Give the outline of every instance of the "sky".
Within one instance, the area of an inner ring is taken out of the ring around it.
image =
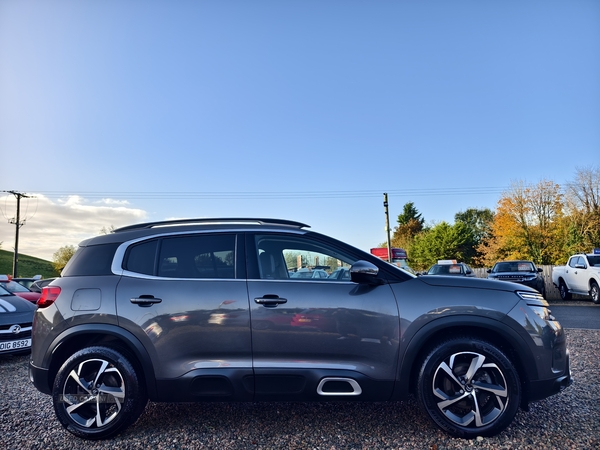
[[[113,226],[177,218],[263,217],[296,220],[365,250],[386,242],[383,194],[388,193],[391,228],[407,202],[412,202],[428,224],[454,221],[455,214],[470,208],[496,208],[499,198],[515,181],[531,185],[547,179],[563,185],[574,179],[577,169],[600,165],[600,2],[596,0],[252,0],[176,1],[138,0],[0,0],[0,190],[26,194],[20,205],[19,253],[49,259],[61,246],[74,245]],[[13,251],[15,239],[16,197],[0,191],[0,249]]]

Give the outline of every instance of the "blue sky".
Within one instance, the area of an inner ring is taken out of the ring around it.
[[[309,1],[131,1],[1,0],[0,5],[0,150],[5,164],[0,181],[0,190],[15,190],[37,197],[23,201],[27,223],[21,229],[20,252],[48,259],[60,247],[97,234],[101,228],[176,217],[272,217],[296,220],[365,249],[385,241],[383,193],[388,191],[392,224],[406,202],[413,201],[428,223],[453,222],[454,214],[470,207],[494,209],[500,196],[515,180],[533,184],[545,178],[563,184],[573,179],[577,168],[600,164],[600,4],[597,0]],[[14,244],[14,225],[0,223],[1,249],[11,250]],[[15,217],[13,196],[0,197],[3,220]]]

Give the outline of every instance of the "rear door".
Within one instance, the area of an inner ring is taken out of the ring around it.
[[[249,309],[243,262],[243,246],[237,246],[237,234],[208,234],[168,236],[141,241],[130,246],[125,253],[123,265],[124,273],[117,287],[117,309],[120,326],[134,334],[149,351],[160,388],[160,380],[172,380],[185,376],[203,375],[219,372],[228,376],[229,372],[239,377],[252,376]],[[182,400],[187,395],[182,391]]]

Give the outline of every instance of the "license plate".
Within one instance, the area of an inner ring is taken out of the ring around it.
[[[12,341],[8,341],[0,342],[0,352],[7,351],[22,349],[26,349],[31,347],[31,338],[27,339],[24,339]]]

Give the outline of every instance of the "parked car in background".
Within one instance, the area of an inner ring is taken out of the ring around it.
[[[22,298],[11,293],[0,285],[0,355],[28,353],[31,348],[31,339],[33,316],[36,309],[34,304]]]
[[[41,295],[40,293],[34,292],[31,291],[21,284],[17,282],[12,280],[6,275],[0,275],[0,285],[5,289],[13,294],[25,299],[33,303],[37,302]]]
[[[321,269],[317,269],[301,268],[291,274],[290,277],[294,279],[297,278],[301,279],[312,278],[323,279],[328,278],[328,274],[325,270]]]
[[[52,278],[46,278],[38,280],[32,283],[30,287],[29,288],[32,292],[36,292],[41,294],[43,287],[47,286],[49,284],[57,278],[54,277]]]
[[[42,277],[41,275],[36,275],[33,277],[29,278],[17,277],[13,277],[12,280],[17,282],[21,284],[27,288],[30,289],[32,284],[37,281],[43,278]]]
[[[563,300],[568,300],[572,298],[572,294],[577,294],[591,297],[592,301],[596,304],[600,304],[600,249],[594,249],[594,254],[578,254],[570,257],[566,266],[557,266],[552,269],[552,283],[559,289],[560,295]]]
[[[440,260],[437,264],[433,264],[427,272],[426,275],[446,275],[455,276],[476,277],[472,270],[467,264],[463,263],[456,262],[455,260]]]
[[[397,401],[413,394],[434,423],[448,433],[463,438],[496,435],[510,425],[519,408],[552,395],[571,384],[567,336],[540,293],[528,286],[468,277],[415,276],[364,251],[327,236],[311,231],[307,225],[287,220],[234,218],[230,219],[188,219],[132,225],[82,242],[58,278],[44,288],[35,313],[29,374],[35,388],[50,396],[58,422],[74,435],[87,439],[106,439],[123,431],[141,415],[148,402],[231,401]],[[336,261],[336,267],[349,267],[350,282],[329,278],[290,278],[290,272],[300,261],[317,262]]]
[[[502,281],[508,281],[517,283],[532,287],[542,294],[543,297],[546,297],[545,282],[541,274],[543,272],[542,268],[537,268],[532,261],[522,260],[515,260],[513,261],[502,261],[495,264],[492,269],[487,270],[488,275],[487,278]]]

